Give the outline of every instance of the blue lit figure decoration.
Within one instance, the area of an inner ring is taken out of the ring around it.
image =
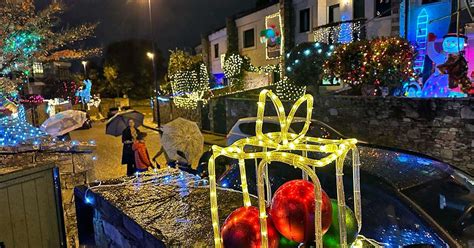
[[[456,57],[459,57],[465,46],[466,40],[465,36],[458,36],[455,34],[449,34],[444,37],[442,44],[442,51],[438,52],[435,46],[436,36],[430,32],[427,45],[427,54],[434,64],[436,68],[442,67],[448,63],[448,59],[451,60]],[[449,83],[449,75],[440,72],[437,68],[424,84],[421,96],[424,97],[465,97],[466,95],[461,90],[459,86],[450,90]]]
[[[90,79],[88,79],[83,81],[84,86],[85,86],[83,90],[82,102],[85,104],[87,104],[91,99],[91,91],[92,83]]]
[[[80,98],[79,99],[83,107],[84,108],[91,100],[91,91],[92,83],[90,79],[83,80],[83,82],[84,86],[79,88],[76,93],[76,96]]]

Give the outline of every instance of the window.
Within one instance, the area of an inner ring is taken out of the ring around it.
[[[217,43],[218,44],[214,44],[214,58],[219,58],[219,44]]]
[[[339,21],[341,20],[340,15],[340,9],[339,4],[337,4],[329,6],[329,18],[328,23],[340,22]]]
[[[243,37],[244,35],[243,46],[245,48],[254,47],[255,45],[254,29],[250,29],[245,31],[244,30]]]
[[[363,18],[365,17],[365,0],[354,0],[353,3],[353,17],[354,19]]]
[[[310,29],[310,9],[308,8],[306,9],[304,9],[299,12],[299,25],[300,33],[308,32]]]
[[[376,17],[383,17],[390,16],[391,14],[391,0],[375,0],[376,13],[375,14]]]

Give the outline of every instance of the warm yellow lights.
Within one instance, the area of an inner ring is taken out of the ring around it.
[[[265,27],[266,29],[270,28],[271,24],[275,25],[275,23],[271,23],[271,20],[277,18],[278,18],[278,28],[281,35],[281,39],[280,42],[283,43],[284,41],[283,35],[283,31],[282,29],[283,25],[281,16],[280,11],[278,12],[268,16],[266,16],[265,21]],[[268,46],[269,45],[265,44],[266,52],[265,50],[266,58],[267,60],[276,59],[283,55],[284,53],[283,48],[285,47],[280,44],[279,48],[280,52],[279,52],[278,56],[270,56],[268,50]]]
[[[150,52],[147,52],[146,54],[149,59],[154,59],[154,55],[155,57],[154,53]]]
[[[211,213],[216,247],[222,247],[222,240],[220,234],[216,188],[215,165],[215,159],[220,156],[224,156],[239,160],[239,166],[244,206],[251,206],[245,169],[245,159],[261,160],[257,168],[257,178],[258,206],[260,214],[261,233],[262,241],[261,247],[268,247],[267,224],[267,218],[266,209],[272,198],[268,175],[268,166],[272,160],[292,165],[302,170],[304,179],[310,178],[314,185],[315,195],[315,242],[317,247],[322,247],[322,234],[321,213],[322,199],[321,186],[315,171],[317,167],[323,167],[335,162],[336,166],[337,197],[338,207],[341,247],[347,247],[346,236],[345,215],[345,203],[343,183],[343,163],[348,152],[352,150],[354,201],[354,208],[359,227],[361,227],[361,213],[359,171],[359,157],[355,139],[335,140],[324,139],[305,136],[310,126],[313,104],[313,99],[311,95],[305,95],[297,100],[287,117],[282,103],[272,91],[263,90],[259,97],[256,126],[256,136],[239,140],[229,147],[224,148],[217,146],[212,146],[213,154],[209,161],[209,173]],[[281,128],[281,132],[263,133],[263,127],[264,113],[267,97],[270,98],[276,110]],[[298,109],[305,101],[307,106],[306,119],[305,125],[300,133],[290,133],[289,128]],[[328,155],[320,159],[308,158],[307,151],[320,153]],[[248,153],[244,151],[245,147],[257,147]]]
[[[200,64],[199,71],[179,71],[174,74],[170,76],[172,89],[174,95],[173,100],[174,104],[179,108],[192,109],[197,109],[199,102],[206,103],[208,99],[204,99],[204,94],[209,91],[209,79],[208,75],[207,68],[204,64]]]

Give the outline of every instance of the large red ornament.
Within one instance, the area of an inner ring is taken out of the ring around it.
[[[261,236],[260,229],[259,210],[255,207],[249,206],[251,207],[242,207],[235,210],[228,216],[224,223],[221,231],[221,235],[224,247],[229,248],[257,248],[261,247]],[[268,218],[267,221],[268,245],[269,248],[277,248],[279,243],[279,235],[270,218]]]
[[[294,241],[301,243],[305,242],[314,241],[315,237],[315,201],[314,186],[311,182],[304,180],[293,180],[282,185],[275,193],[272,201],[270,213],[274,224],[277,230],[288,239]],[[328,230],[331,224],[332,216],[332,209],[330,200],[326,193],[322,190],[322,228],[324,233]]]

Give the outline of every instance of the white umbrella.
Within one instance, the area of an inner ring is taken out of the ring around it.
[[[49,118],[41,125],[40,129],[52,136],[60,136],[82,127],[84,123],[87,119],[87,115],[85,112],[74,110],[69,110],[61,112],[54,115]]]
[[[176,160],[184,162],[182,157],[177,154],[177,150],[183,152],[186,157],[185,160],[195,169],[203,152],[204,140],[203,136],[197,124],[194,122],[181,118],[178,118],[166,124],[162,127],[163,133],[161,139],[162,145],[168,156],[172,160]]]

